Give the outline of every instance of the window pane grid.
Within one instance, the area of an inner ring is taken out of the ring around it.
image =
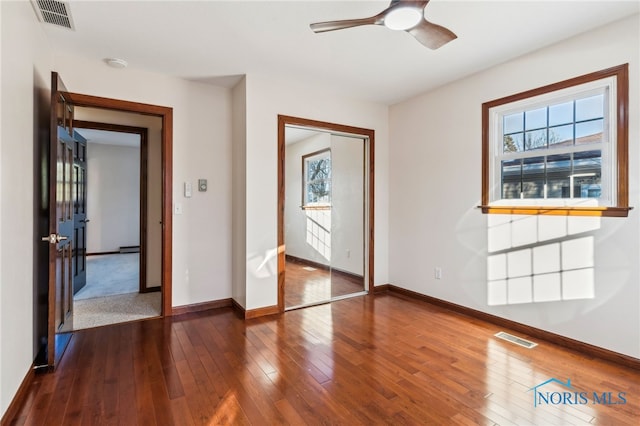
[[[521,152],[506,153],[495,158],[501,161],[521,159],[545,155],[549,155],[566,154],[580,152],[591,151],[597,149],[602,149],[601,144],[594,143],[592,144],[582,144],[567,146],[553,146],[544,150],[532,150]]]
[[[331,202],[331,178],[332,180],[331,172],[332,166],[331,162],[330,149],[321,151],[303,156],[303,177],[304,181],[303,192],[303,206],[328,206]]]
[[[503,138],[503,146],[502,150],[504,154],[537,150],[561,146],[567,146],[585,143],[601,143],[604,130],[604,108],[605,94],[601,93],[580,98],[567,102],[535,108],[503,116],[502,128]]]
[[[597,198],[601,197],[602,153],[599,149],[565,154],[558,154],[501,161],[501,180],[502,184],[501,197],[507,199],[591,198]]]

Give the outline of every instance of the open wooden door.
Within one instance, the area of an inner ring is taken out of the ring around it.
[[[172,316],[172,198],[173,187],[172,158],[173,108],[68,92],[57,73],[52,71],[50,127],[48,171],[44,173],[48,178],[48,189],[48,205],[42,208],[48,210],[49,234],[41,238],[49,245],[48,262],[48,315],[46,353],[46,362],[49,368],[55,367],[69,342],[73,325],[73,292],[74,278],[81,280],[83,269],[74,268],[74,251],[76,262],[81,262],[84,269],[85,243],[83,238],[75,237],[76,232],[84,234],[84,226],[88,220],[86,216],[86,146],[82,147],[82,142],[74,131],[74,106],[96,108],[155,116],[162,118],[161,140],[162,182],[162,214],[161,218],[162,232],[161,240],[162,248],[161,269],[162,303],[161,316]]]
[[[49,243],[49,297],[47,356],[47,362],[50,368],[54,367],[69,340],[64,334],[72,329],[73,323],[73,274],[72,265],[74,241],[73,178],[74,157],[73,128],[73,106],[64,98],[65,87],[57,73],[53,71],[51,89],[50,143],[49,160],[49,234],[41,239]]]

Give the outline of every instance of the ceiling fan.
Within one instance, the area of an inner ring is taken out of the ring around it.
[[[424,10],[430,0],[417,1],[409,0],[392,0],[389,6],[385,10],[374,16],[365,18],[312,23],[309,27],[316,33],[338,30],[365,25],[381,25],[393,30],[403,30],[411,34],[421,43],[425,46],[434,50],[457,38],[453,32],[446,28],[428,21],[424,18]]]

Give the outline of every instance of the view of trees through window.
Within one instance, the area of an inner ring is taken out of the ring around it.
[[[331,201],[331,158],[329,149],[321,152],[308,155],[303,158],[304,164],[304,178],[305,182],[304,205],[328,205]]]

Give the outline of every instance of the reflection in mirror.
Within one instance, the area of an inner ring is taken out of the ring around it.
[[[367,139],[361,136],[293,126],[285,126],[284,219],[285,267],[285,309],[293,309],[365,293],[365,275],[366,175],[365,160]]]

